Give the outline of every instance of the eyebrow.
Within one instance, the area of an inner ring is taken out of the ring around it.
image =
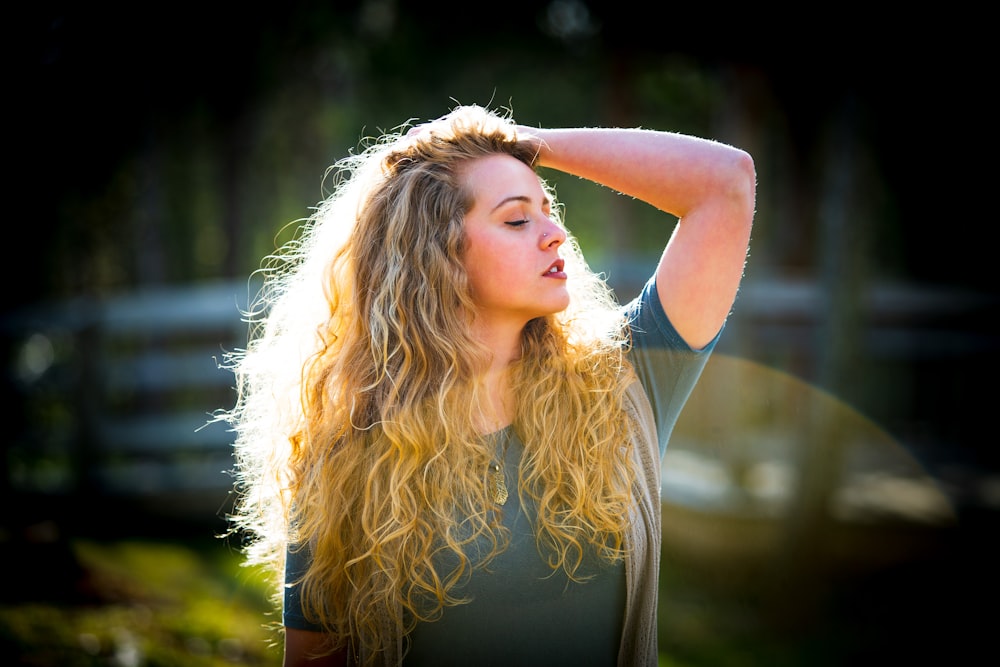
[[[529,204],[532,202],[531,198],[525,195],[516,195],[503,198],[490,212],[494,212],[506,204],[513,201],[521,202]],[[542,206],[549,204],[550,206],[550,201],[548,197],[542,197]]]

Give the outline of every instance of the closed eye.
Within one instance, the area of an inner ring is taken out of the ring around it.
[[[514,227],[520,227],[524,225],[528,224],[529,220],[527,219],[508,221],[504,224]]]

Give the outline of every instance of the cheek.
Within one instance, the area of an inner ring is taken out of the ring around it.
[[[479,244],[469,243],[463,255],[462,261],[470,288],[474,296],[481,291],[489,274],[489,252],[481,252]]]
[[[501,243],[491,242],[487,239],[478,238],[470,241],[463,262],[473,296],[481,300],[492,300],[513,288],[516,277],[523,269],[518,263],[519,253]]]
[[[499,256],[486,256],[479,256],[477,261],[466,265],[466,270],[469,277],[470,284],[481,291],[491,289],[503,288],[503,283],[507,282],[516,271],[510,263],[505,261]]]

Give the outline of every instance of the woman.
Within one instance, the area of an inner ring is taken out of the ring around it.
[[[259,327],[246,352],[233,358],[241,393],[232,414],[241,494],[234,520],[249,537],[249,562],[268,565],[281,579],[286,665],[656,664],[656,599],[659,550],[659,462],[674,423],[723,327],[742,277],[753,214],[756,176],[748,154],[720,143],[671,133],[628,129],[530,129],[480,107],[460,107],[440,119],[385,138],[338,165],[336,187],[269,273],[260,299]],[[643,294],[623,308],[586,265],[549,188],[534,170],[539,165],[567,172],[644,201],[680,219]]]

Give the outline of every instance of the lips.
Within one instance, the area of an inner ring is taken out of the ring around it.
[[[548,277],[564,279],[567,277],[564,271],[564,262],[562,259],[558,259],[552,263],[548,269],[543,274],[544,277]]]

